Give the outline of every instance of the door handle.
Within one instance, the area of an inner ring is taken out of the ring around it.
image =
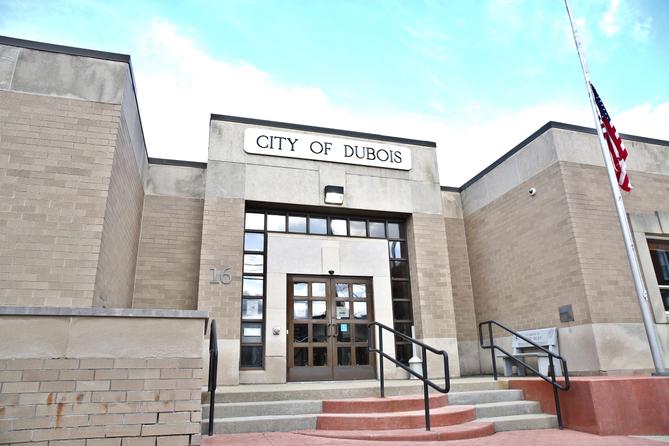
[[[337,337],[339,334],[339,330],[337,324],[328,324],[328,335],[331,337]]]

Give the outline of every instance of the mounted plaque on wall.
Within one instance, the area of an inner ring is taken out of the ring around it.
[[[246,153],[333,162],[401,170],[410,170],[412,165],[410,148],[377,142],[333,137],[326,135],[315,135],[303,133],[295,133],[256,128],[247,128],[244,135],[244,149]]]

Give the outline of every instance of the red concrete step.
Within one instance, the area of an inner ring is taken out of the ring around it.
[[[337,431],[329,430],[317,430],[299,431],[293,432],[304,435],[336,439],[365,440],[378,441],[436,441],[457,440],[477,438],[491,435],[495,433],[493,422],[482,422],[475,421],[449,426],[433,427],[431,431],[427,431],[423,428],[411,429],[373,430],[341,430]]]
[[[424,410],[424,400],[423,395],[409,395],[405,396],[401,396],[381,398],[375,397],[355,399],[339,400],[329,400],[323,401],[323,413],[355,413],[388,412],[402,412],[418,410]],[[444,394],[437,394],[435,395],[430,395],[430,408],[434,409],[448,405],[448,395]]]
[[[423,410],[395,412],[349,413],[324,414],[318,415],[316,427],[320,430],[376,430],[409,429],[424,427],[425,423],[425,418]],[[435,427],[459,424],[475,420],[475,411],[474,406],[468,405],[461,406],[453,406],[439,407],[430,411],[430,417],[431,425]]]

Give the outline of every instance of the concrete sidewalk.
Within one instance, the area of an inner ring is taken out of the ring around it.
[[[434,446],[438,445],[459,446],[601,446],[662,446],[668,443],[638,437],[618,436],[599,436],[566,429],[561,431],[556,429],[502,432],[489,436],[475,439],[440,442],[385,442],[350,440],[338,440],[314,437],[291,433],[260,433],[219,435],[211,437],[203,436],[201,446],[298,446],[386,446],[390,444],[400,446]]]

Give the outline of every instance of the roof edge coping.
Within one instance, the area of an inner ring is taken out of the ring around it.
[[[436,142],[406,138],[370,133],[339,129],[291,123],[244,117],[215,114],[211,114],[211,120],[273,127],[327,134],[377,140],[386,142],[436,148]]]

